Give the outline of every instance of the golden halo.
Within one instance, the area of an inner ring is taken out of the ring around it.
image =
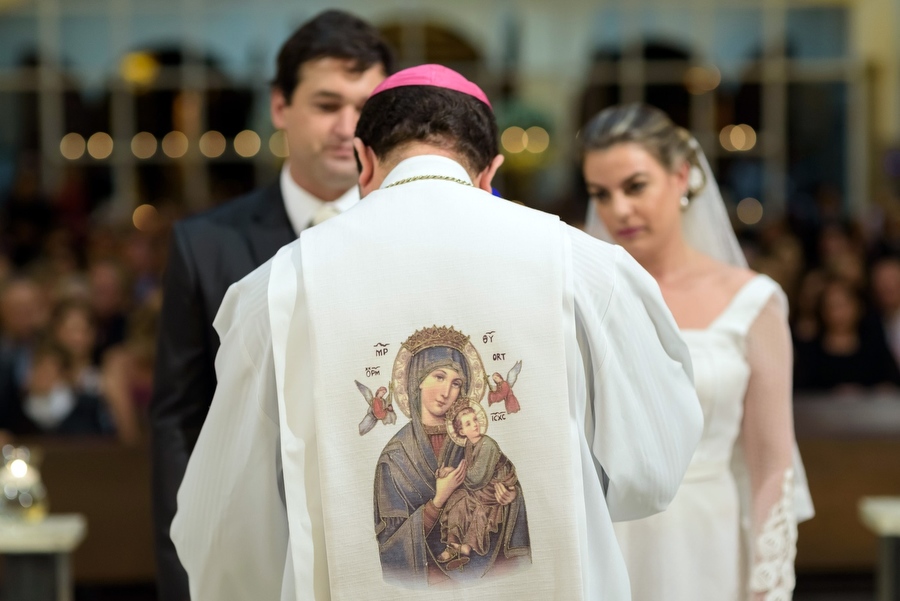
[[[482,435],[486,434],[488,426],[488,421],[487,414],[482,405],[474,400],[470,400],[467,405],[475,410],[476,418],[478,421]],[[466,437],[457,435],[453,423],[453,419],[455,419],[456,413],[451,416],[449,411],[445,418],[445,424],[448,436],[458,446],[464,447],[467,441]]]
[[[415,354],[427,348],[442,347],[452,348],[460,352],[466,361],[470,380],[467,396],[471,402],[480,404],[486,392],[485,372],[480,356],[468,337],[452,327],[433,326],[418,330],[403,343],[397,354],[392,371],[392,384],[394,400],[403,414],[410,418],[408,389],[409,363]]]

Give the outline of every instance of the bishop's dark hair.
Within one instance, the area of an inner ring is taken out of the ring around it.
[[[380,161],[385,161],[395,151],[412,142],[422,142],[443,148],[458,155],[467,169],[479,173],[488,167],[498,152],[498,131],[494,114],[488,105],[468,94],[434,86],[421,85],[397,87],[379,93],[371,97],[364,106],[357,125],[356,134],[366,146],[371,148]]]

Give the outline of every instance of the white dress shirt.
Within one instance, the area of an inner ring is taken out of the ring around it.
[[[316,197],[299,186],[290,175],[289,165],[286,161],[280,173],[280,185],[288,217],[294,231],[298,233],[309,227],[322,207],[327,204],[331,205],[338,213],[342,213],[354,205],[359,201],[359,191],[358,186],[354,185],[339,198],[328,203]]]

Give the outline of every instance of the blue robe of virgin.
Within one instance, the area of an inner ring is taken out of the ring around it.
[[[531,561],[530,547],[524,498],[521,486],[516,484],[516,499],[505,507],[502,525],[496,533],[491,534],[489,552],[484,557],[473,553],[468,564],[459,569],[449,570],[435,558],[447,547],[441,540],[440,526],[436,521],[429,533],[425,533],[424,510],[426,503],[434,498],[436,489],[436,472],[441,465],[456,467],[464,456],[464,447],[457,445],[447,436],[439,457],[435,456],[430,439],[421,420],[420,383],[432,371],[440,367],[449,367],[462,373],[465,383],[460,394],[468,395],[470,382],[467,363],[460,352],[444,346],[421,350],[410,360],[408,387],[411,420],[384,447],[377,463],[374,487],[374,519],[384,581],[404,587],[417,588],[448,579],[459,581],[477,580],[486,575],[496,564],[517,562],[526,565]]]

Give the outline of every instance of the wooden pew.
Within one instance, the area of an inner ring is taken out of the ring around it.
[[[134,448],[125,447],[113,440],[98,438],[42,438],[16,441],[40,453],[43,457],[39,466],[47,489],[50,513],[81,513],[87,518],[87,537],[72,557],[75,584],[106,585],[153,582],[155,577],[151,520],[150,474],[149,451],[146,447]]]
[[[841,572],[874,571],[877,562],[878,540],[859,520],[858,504],[861,497],[872,495],[900,495],[900,395],[858,395],[842,397],[800,397],[795,399],[794,414],[799,447],[806,469],[816,513],[814,519],[799,525],[797,572]]]

